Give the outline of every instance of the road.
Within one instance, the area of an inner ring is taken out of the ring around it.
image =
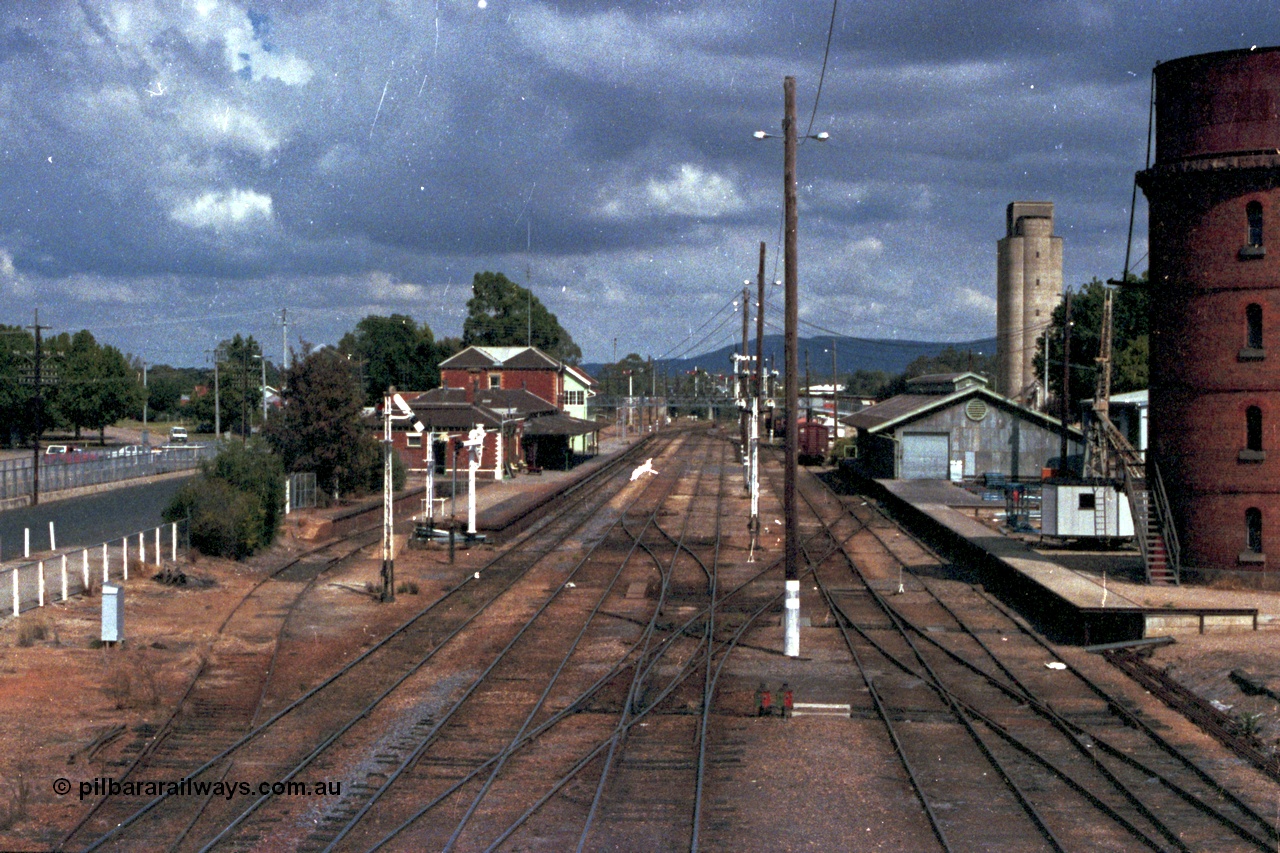
[[[162,522],[161,514],[187,478],[181,477],[138,485],[117,488],[97,494],[45,503],[35,507],[26,507],[0,512],[0,562],[22,559],[24,528],[31,529],[31,548],[33,552],[49,550],[49,521],[55,522],[56,543],[60,550],[93,546],[157,526]]]

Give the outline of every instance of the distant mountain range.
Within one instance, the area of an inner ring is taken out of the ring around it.
[[[837,374],[847,376],[858,370],[878,370],[894,375],[902,373],[911,362],[922,356],[935,356],[949,348],[987,355],[995,354],[996,338],[950,343],[841,337],[801,337],[798,341],[799,370],[803,374],[807,352],[813,382],[831,376],[832,362],[830,350],[834,339]],[[737,351],[735,347],[727,346],[691,358],[663,360],[657,363],[670,374],[692,371],[696,366],[713,374],[732,372],[731,354]],[[767,364],[771,359],[775,369],[782,373],[784,342],[783,335],[764,336],[763,353]],[[590,375],[597,376],[605,365],[599,362],[581,365]],[[754,354],[754,337],[749,344],[749,351]]]

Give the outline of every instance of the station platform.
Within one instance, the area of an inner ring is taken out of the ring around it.
[[[993,510],[993,504],[945,480],[875,480],[875,485],[893,509],[917,517],[944,549],[967,554],[966,564],[976,561],[991,590],[1035,620],[1058,640],[1087,644],[1128,641],[1182,632],[1258,630],[1258,609],[1184,606],[1175,602],[1151,607],[1108,588],[1105,574],[1100,578],[1074,570],[1031,548],[1025,540],[1004,535],[999,529],[978,520],[982,509]]]

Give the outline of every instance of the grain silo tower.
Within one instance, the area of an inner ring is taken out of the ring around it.
[[[1206,578],[1227,573],[1273,588],[1280,584],[1280,446],[1277,442],[1280,407],[1280,230],[1280,48],[1197,54],[1155,67],[1156,155],[1154,163],[1137,178],[1149,202],[1151,314],[1149,459],[1163,475],[1181,542],[1183,567]]]
[[[1033,202],[1023,201],[1009,204],[1007,210],[1007,235],[997,243],[997,361],[996,391],[1004,396],[1024,402],[1044,402],[1044,393],[1035,371],[1033,362],[1038,342],[1050,324],[1052,312],[1062,297],[1062,238],[1054,236],[1054,204],[1046,201]]]

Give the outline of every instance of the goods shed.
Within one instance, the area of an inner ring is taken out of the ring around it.
[[[971,479],[986,474],[998,474],[1010,480],[1038,480],[1050,459],[1059,456],[1063,428],[1059,420],[1019,404],[988,389],[986,377],[973,373],[927,375],[908,381],[906,392],[841,419],[845,425],[856,429],[855,458],[847,462],[861,475],[877,479]],[[1080,453],[1083,437],[1078,429],[1068,427],[1068,455]]]

